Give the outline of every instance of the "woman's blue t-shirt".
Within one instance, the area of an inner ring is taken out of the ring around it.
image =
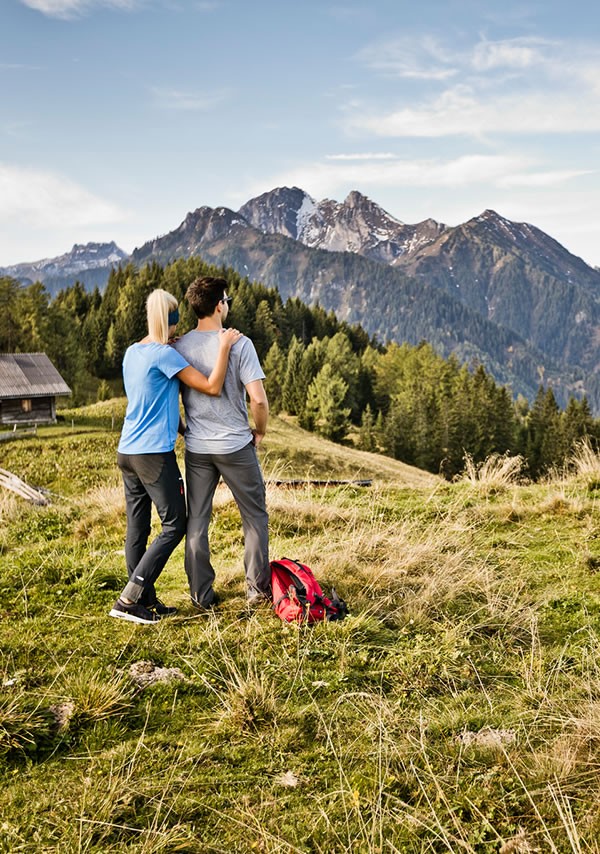
[[[190,365],[172,346],[152,342],[143,344],[135,343],[127,349],[123,362],[123,377],[128,403],[118,449],[122,454],[140,454],[161,453],[174,450],[179,422],[179,381],[175,375]]]

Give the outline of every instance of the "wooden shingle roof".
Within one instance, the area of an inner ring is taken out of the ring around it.
[[[30,398],[44,396],[56,396],[71,395],[71,390],[45,353],[17,353],[15,354],[0,354],[0,399],[15,398]]]

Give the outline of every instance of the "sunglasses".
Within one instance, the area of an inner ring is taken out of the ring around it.
[[[228,297],[224,297],[218,302],[223,303],[227,303],[229,307],[232,304],[233,298],[232,296],[226,296]]]

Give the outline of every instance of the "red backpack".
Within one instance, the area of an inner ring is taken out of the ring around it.
[[[338,597],[334,588],[331,589],[331,600],[325,596],[312,571],[308,566],[287,558],[270,562],[274,611],[281,619],[287,622],[312,623],[326,620],[330,621],[343,619],[348,613],[346,603]]]

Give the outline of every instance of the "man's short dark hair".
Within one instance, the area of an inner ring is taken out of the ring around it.
[[[200,319],[211,316],[214,312],[216,307],[223,298],[228,287],[226,279],[220,277],[206,276],[202,276],[194,280],[188,288],[186,292],[186,298],[195,315]]]

